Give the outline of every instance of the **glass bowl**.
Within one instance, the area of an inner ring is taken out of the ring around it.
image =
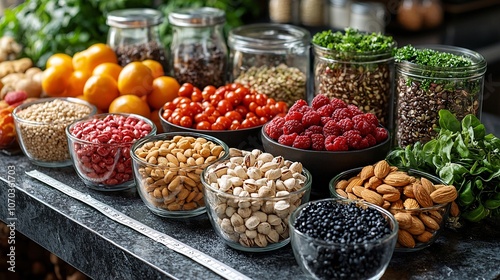
[[[381,195],[383,202],[380,206],[386,209],[395,216],[400,227],[395,252],[411,252],[423,249],[434,243],[441,233],[446,224],[450,209],[451,203],[437,204],[422,206],[415,198],[413,191],[413,184],[417,184],[421,182],[422,178],[429,180],[432,184],[438,187],[446,184],[439,178],[425,172],[411,169],[404,172],[417,180],[404,186],[398,186],[394,187],[399,193],[394,198],[392,194],[383,194],[380,192],[388,192],[385,182],[381,182],[386,190],[366,186],[370,180],[368,177],[361,182],[354,183],[355,179],[360,178],[363,167],[359,167],[341,173],[331,179],[329,186],[331,197],[340,199],[363,200],[363,198],[356,195],[354,190],[349,192],[349,184],[356,185],[368,188]]]
[[[309,202],[300,206],[291,214],[289,223],[292,249],[297,262],[305,274],[313,279],[379,279],[384,273],[391,259],[397,239],[398,225],[393,215],[383,208],[367,202],[328,198]]]
[[[156,215],[169,218],[187,218],[197,216],[206,212],[203,189],[200,176],[202,172],[208,165],[225,160],[229,155],[229,149],[224,142],[211,136],[197,133],[175,132],[171,133],[163,133],[152,136],[146,137],[134,143],[131,150],[134,176],[138,192],[145,205]]]
[[[104,113],[95,115],[75,121],[66,128],[66,134],[71,157],[74,168],[81,179],[89,188],[102,191],[116,191],[128,189],[134,187],[135,183],[133,179],[132,165],[131,161],[130,152],[131,147],[134,142],[144,137],[156,134],[156,127],[152,121],[147,118],[134,114]]]
[[[232,157],[225,161],[211,165],[202,172],[202,182],[204,187],[207,212],[213,227],[218,236],[230,247],[241,251],[254,252],[264,252],[278,249],[288,244],[290,240],[289,235],[288,217],[295,208],[309,200],[312,179],[311,175],[301,164],[292,166],[292,162],[288,161],[273,171],[278,170],[283,174],[279,177],[270,174],[275,171],[261,172],[256,169],[266,169],[270,166],[264,163],[260,168],[253,166],[249,168],[244,168],[246,160],[241,161]]]
[[[75,121],[95,114],[97,110],[95,106],[83,100],[75,98],[42,98],[17,106],[12,113],[14,120],[18,141],[22,151],[30,160],[33,164],[46,167],[58,167],[71,166],[72,163],[68,147],[65,130],[68,125]]]

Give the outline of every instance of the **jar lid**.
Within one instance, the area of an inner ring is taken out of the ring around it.
[[[273,23],[265,23],[261,24],[254,24],[244,25],[230,30],[228,37],[228,45],[233,48],[238,49],[246,49],[247,51],[256,50],[281,50],[286,49],[300,45],[308,45],[310,40],[310,33],[306,29],[293,25]]]
[[[380,11],[384,11],[386,9],[385,8],[384,4],[376,2],[353,2],[351,5],[351,10],[353,13],[360,14],[369,14],[374,12],[376,13]]]
[[[121,28],[139,28],[151,26],[160,24],[163,20],[163,15],[160,11],[152,9],[142,8],[135,9],[125,9],[112,11],[107,14],[107,18],[106,22],[109,26]]]
[[[210,7],[203,7],[199,8],[190,8],[178,10],[170,13],[168,17],[169,21],[172,25],[179,26],[207,26],[221,24],[225,23],[225,12],[219,9]]]

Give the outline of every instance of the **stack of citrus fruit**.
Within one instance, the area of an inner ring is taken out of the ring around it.
[[[118,64],[116,54],[107,44],[97,43],[82,51],[71,56],[63,53],[58,53],[51,56],[47,61],[42,80],[42,88],[47,96],[56,97],[76,97],[81,98],[95,105],[101,112],[120,113],[133,113],[148,117],[159,125],[159,118],[158,111],[166,102],[171,101],[176,97],[180,86],[176,79],[165,75],[162,65],[154,60],[147,60],[140,62],[131,62],[123,67]]]

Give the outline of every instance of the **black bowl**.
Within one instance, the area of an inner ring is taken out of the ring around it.
[[[272,139],[267,135],[264,126],[261,130],[261,137],[264,150],[274,155],[280,155],[289,160],[301,162],[305,168],[309,170],[313,177],[311,195],[312,199],[326,198],[330,196],[329,189],[329,182],[331,178],[344,171],[354,168],[372,164],[385,158],[389,152],[391,147],[390,136],[383,142],[371,147],[362,150],[340,151],[325,151],[305,150],[283,145]]]
[[[201,130],[192,128],[188,128],[173,124],[162,117],[163,111],[162,108],[159,112],[160,121],[164,132],[185,132],[200,133],[214,137],[226,143],[228,147],[232,148],[236,148],[244,150],[250,150],[255,148],[262,149],[262,143],[260,135],[260,132],[262,128],[262,125],[250,128],[233,130]]]

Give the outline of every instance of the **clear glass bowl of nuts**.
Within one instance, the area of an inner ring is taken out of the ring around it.
[[[130,154],[130,150],[134,142],[142,138],[156,134],[156,127],[154,123],[147,118],[134,114],[105,113],[91,116],[74,122],[66,127],[66,132],[69,149],[74,168],[86,186],[93,189],[103,191],[118,191],[133,188],[135,184],[133,177],[132,166],[132,162]]]
[[[379,279],[384,273],[393,254],[397,238],[398,224],[393,216],[386,210],[369,202],[335,198],[328,198],[309,202],[300,206],[291,214],[289,223],[292,249],[296,260],[304,273],[312,279]]]
[[[164,133],[146,137],[134,143],[131,150],[134,175],[138,192],[145,205],[156,215],[169,218],[187,218],[200,215],[206,212],[201,174],[208,165],[224,161],[229,155],[229,148],[223,141],[208,135],[197,133]]]
[[[65,130],[68,125],[75,121],[95,114],[97,109],[91,104],[83,100],[75,98],[43,98],[19,105],[13,112],[14,122],[19,143],[22,151],[34,164],[46,167],[58,167],[71,166],[72,163],[67,143]]]
[[[442,232],[449,215],[451,205],[457,196],[457,191],[454,186],[446,185],[440,178],[418,170],[399,170],[395,167],[388,164],[384,159],[375,164],[353,169],[340,173],[331,180],[329,185],[331,197],[355,200],[364,200],[384,208],[394,215],[399,225],[398,240],[395,250],[397,252],[410,252],[423,249],[433,244]]]
[[[232,149],[230,158],[224,161],[213,164],[206,168],[202,174],[207,212],[213,227],[218,236],[229,246],[238,250],[250,252],[261,252],[275,250],[288,244],[290,240],[289,233],[288,217],[297,207],[309,200],[312,178],[310,173],[300,163],[286,160],[281,156],[274,156],[256,149],[247,151]]]

